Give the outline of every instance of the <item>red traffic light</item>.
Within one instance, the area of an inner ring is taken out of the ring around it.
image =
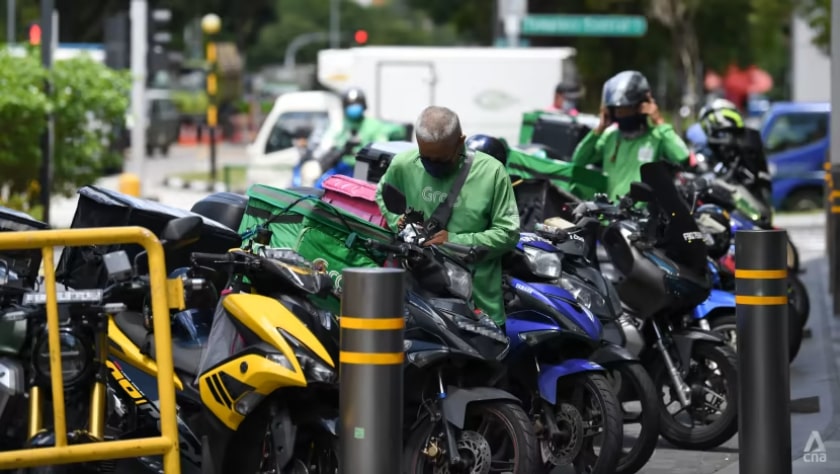
[[[365,44],[368,40],[368,34],[366,30],[357,30],[355,33],[354,38],[356,43],[359,44]]]
[[[29,26],[29,43],[34,46],[40,45],[41,41],[41,28],[39,24],[35,23]]]

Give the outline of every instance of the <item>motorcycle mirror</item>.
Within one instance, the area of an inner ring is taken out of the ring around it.
[[[203,220],[201,216],[196,215],[178,218],[168,221],[161,233],[160,238],[163,244],[169,249],[175,249],[182,248],[199,240],[203,224]]]
[[[629,194],[628,194],[630,198],[637,202],[648,202],[652,201],[654,197],[654,193],[652,188],[648,185],[644,183],[638,182],[632,182],[630,188]]]
[[[383,200],[388,211],[397,214],[404,214],[407,208],[406,198],[402,192],[395,187],[388,183],[384,183],[382,190],[382,194]]]

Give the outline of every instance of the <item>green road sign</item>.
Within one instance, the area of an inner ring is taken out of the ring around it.
[[[647,21],[644,16],[632,15],[563,15],[535,14],[525,16],[522,22],[521,31],[523,35],[540,36],[597,36],[636,37],[643,36],[647,30]]]

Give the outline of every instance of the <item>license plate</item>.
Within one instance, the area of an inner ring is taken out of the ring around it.
[[[79,303],[98,303],[102,301],[103,293],[102,289],[92,289],[90,290],[82,290],[60,291],[56,292],[56,300],[58,304]],[[28,305],[46,304],[47,298],[45,293],[31,293],[24,295],[23,304]]]

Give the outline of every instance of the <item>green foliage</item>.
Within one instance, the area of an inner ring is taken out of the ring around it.
[[[352,46],[352,32],[358,29],[366,29],[369,35],[368,45],[418,45],[451,44],[455,41],[455,33],[451,27],[435,28],[425,20],[426,16],[415,12],[401,12],[391,7],[364,7],[351,0],[342,0],[340,5],[341,17],[341,28],[343,35],[342,47]],[[262,29],[256,45],[249,49],[248,63],[251,68],[270,63],[283,61],[286,48],[293,39],[305,33],[321,32],[325,33],[329,32],[330,16],[330,0],[277,0],[277,11],[282,12],[280,20]],[[316,42],[301,49],[296,56],[297,63],[315,62],[318,50],[328,46],[328,42]]]
[[[809,24],[815,31],[815,35],[813,39],[813,43],[822,49],[826,54],[830,54],[831,33],[831,0],[798,0],[799,6],[799,12],[807,19]]]
[[[53,191],[69,195],[82,185],[89,184],[101,175],[104,168],[113,166],[123,156],[111,146],[113,140],[112,125],[122,123],[129,104],[130,80],[127,74],[112,70],[86,56],[57,62],[49,73],[42,68],[35,49],[24,56],[15,56],[4,50],[0,52],[0,86],[4,92],[0,96],[0,126],[4,131],[0,136],[0,166],[3,170],[0,180],[0,188],[7,188],[19,199],[23,194],[30,203],[37,195],[39,172],[41,165],[40,139],[46,123],[46,114],[51,112],[54,117]],[[48,96],[44,93],[44,79],[49,79],[52,86],[52,94]]]

